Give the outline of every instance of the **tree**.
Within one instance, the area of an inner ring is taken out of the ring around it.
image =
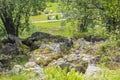
[[[96,26],[94,24],[96,24],[96,22],[103,23],[101,24],[106,24],[105,27],[108,32],[111,33],[111,32],[117,34],[115,33],[119,34],[120,32],[120,25],[119,27],[120,23],[120,0],[60,0],[62,5],[62,9],[66,9],[63,11],[67,11],[68,13],[68,15],[66,15],[71,17],[72,15],[72,19],[76,20],[77,22],[78,20],[78,26],[81,31],[86,31],[88,27],[90,27],[91,24],[93,24],[92,26]]]
[[[99,13],[97,9],[98,8],[94,8],[96,7],[92,4],[93,0],[61,0],[62,9],[65,9],[64,11],[66,11],[68,18],[68,19],[73,20],[78,22],[78,29],[81,31],[86,31],[88,27],[93,27],[95,23],[95,21],[98,17],[98,13]],[[63,7],[64,5],[64,8]]]
[[[42,11],[45,7],[45,0],[0,0],[0,18],[3,25],[7,33],[9,41],[10,39],[11,41],[11,36],[19,37],[19,30],[24,27],[21,26],[27,25],[25,27],[28,25],[29,21],[30,14],[34,12],[37,13],[37,11]]]
[[[103,8],[104,8],[101,13],[102,13],[103,22],[106,24],[106,28],[108,32],[111,32],[117,34],[115,33],[119,34],[120,32],[120,0],[104,0],[103,4]]]

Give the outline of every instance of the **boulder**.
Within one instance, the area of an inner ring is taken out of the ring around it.
[[[42,75],[43,73],[43,69],[38,65],[34,62],[27,62],[24,66],[18,65],[14,65],[14,67],[8,72],[6,73],[9,74],[18,73],[19,74],[20,73],[31,72],[32,70],[33,74],[38,75]]]
[[[93,64],[89,65],[88,66],[88,67],[85,73],[86,76],[90,77],[94,77],[100,74],[101,70],[102,69],[98,67]]]
[[[3,70],[3,65],[0,61],[0,74]]]
[[[69,54],[71,55],[67,56],[67,58],[66,58],[68,62],[70,62],[78,60],[80,57],[77,56],[79,55],[73,54]]]
[[[34,62],[28,62],[24,65],[25,67],[25,71],[29,71],[27,72],[32,71],[36,74],[39,75],[43,74],[43,70],[39,65]]]
[[[18,53],[17,49],[15,45],[10,43],[8,43],[4,45],[4,47],[0,49],[0,54],[17,54]]]
[[[23,66],[19,65],[14,65],[14,66],[10,72],[7,72],[10,74],[15,73],[19,73],[23,70]]]
[[[69,54],[71,55],[67,55],[62,58],[56,59],[58,60],[54,60],[47,66],[61,67],[63,70],[63,68],[67,68],[67,71],[70,71],[73,67],[76,71],[80,72],[85,73],[86,69],[87,69],[88,63],[86,62],[81,59],[83,57],[81,56],[77,54],[78,55],[74,54]]]
[[[33,53],[33,60],[38,64],[41,66],[47,66],[50,62],[59,58],[62,57],[62,54],[58,54],[52,53],[53,52],[49,49],[45,50],[44,49],[40,50],[42,49],[38,49],[34,51],[33,51],[32,55]]]
[[[47,33],[40,32],[36,32],[32,34],[31,37],[27,38],[24,42],[26,44],[31,47],[32,50],[36,49],[44,45],[51,43],[53,43],[51,46],[51,48],[55,48],[53,47],[64,45],[65,46],[64,49],[69,49],[69,46],[70,48],[73,44],[72,45],[72,40],[71,39],[59,36],[52,35]]]
[[[0,54],[9,55],[7,54],[12,55],[14,55],[26,53],[30,51],[29,47],[23,44],[22,44],[18,46],[15,42],[14,44],[10,43],[6,43],[0,50]]]
[[[120,62],[120,55],[117,55],[115,58],[115,62]]]
[[[38,65],[34,62],[28,62],[24,65],[26,69],[27,68],[31,68],[39,66],[40,65]]]

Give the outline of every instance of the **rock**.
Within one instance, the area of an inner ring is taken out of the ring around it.
[[[85,73],[87,68],[87,63],[84,63],[84,65],[82,64],[77,64],[71,67],[70,69],[74,68],[76,70],[74,71]]]
[[[36,74],[39,75],[43,74],[43,69],[38,65],[34,62],[27,62],[25,65],[25,71],[29,71],[27,72],[32,71]]]
[[[48,16],[50,20],[54,20],[55,18],[55,16],[51,15]]]
[[[65,43],[62,43],[62,42],[61,43],[41,44],[40,48],[45,49],[43,51],[48,51],[47,53],[58,54],[58,53],[64,53],[66,50],[67,49],[67,46],[65,45]],[[49,51],[48,50],[49,50]]]
[[[47,66],[50,62],[59,58],[62,57],[62,54],[43,54],[39,53],[37,54],[33,53],[35,54],[34,57],[34,61],[41,66]]]
[[[31,72],[32,70],[33,74],[38,75],[42,75],[43,73],[43,69],[38,65],[34,62],[28,62],[24,65],[26,66],[24,67],[20,65],[16,65],[12,68],[13,69],[6,73],[9,74],[16,73],[20,73]]]
[[[76,71],[80,72],[85,73],[86,70],[88,65],[88,62],[84,61],[80,58],[82,58],[82,56],[78,54],[69,54],[71,55],[67,55],[62,58],[60,58],[51,62],[48,66],[54,66],[58,67],[58,66],[62,68],[63,70],[63,68],[67,68],[67,71],[70,71],[73,67]]]
[[[29,47],[27,47],[27,46],[23,44],[19,44],[15,43],[14,44],[10,43],[6,43],[0,50],[0,54],[9,55],[7,54],[11,55],[15,55],[20,54],[26,53],[25,54],[30,51]]]
[[[18,53],[17,49],[15,45],[10,43],[9,43],[5,44],[5,46],[1,49],[0,50],[0,54],[17,54]]]
[[[53,12],[53,10],[50,10],[50,14],[54,13]]]
[[[3,70],[3,65],[0,61],[0,74]]]
[[[73,43],[72,45],[72,40],[71,39],[59,36],[55,36],[47,33],[40,32],[36,32],[32,34],[31,37],[27,38],[24,42],[25,43],[29,46],[30,46],[32,50],[36,49],[40,47],[41,47],[41,44],[43,46],[45,44],[51,45],[49,43],[54,43],[50,46],[52,46],[52,48],[53,48],[60,45],[60,47],[62,42],[62,45],[66,46],[63,48],[68,50],[66,51],[68,51],[71,46],[72,48]]]
[[[47,9],[45,9],[44,12],[46,14],[48,14],[49,13]]]
[[[74,54],[70,54],[67,58],[67,60],[68,62],[75,61],[79,59],[78,55]]]
[[[65,61],[63,58],[59,58],[58,60],[55,60],[48,65],[48,66],[53,67],[58,67],[63,68],[61,69],[67,68],[67,71],[69,71],[70,63]]]
[[[0,40],[0,49],[4,47],[3,41],[2,43]]]
[[[115,57],[115,62],[120,62],[120,55],[119,55]]]
[[[86,39],[84,40],[91,42],[92,42],[95,43],[93,42],[105,41],[106,38],[103,38],[99,36],[90,35],[83,38]]]
[[[0,75],[3,70],[0,66]]]
[[[96,61],[97,63],[100,59],[100,56],[99,55],[95,56],[89,55],[83,55],[85,56],[81,59],[84,61],[88,62],[90,64],[96,64]]]
[[[65,66],[61,66],[63,65],[67,62],[63,60],[65,59],[61,58],[57,59],[59,60],[54,60],[52,63],[52,65],[64,67]],[[50,63],[49,65],[51,65]]]
[[[43,70],[39,65],[38,67],[30,68],[26,68],[25,71],[30,72],[31,71],[35,73],[36,75],[40,75],[43,74]]]
[[[31,68],[39,66],[40,65],[38,65],[34,62],[28,62],[24,65],[26,69],[27,68]]]
[[[14,66],[10,72],[7,73],[9,74],[16,73],[20,73],[23,69],[24,68],[20,65],[14,65]]]
[[[3,65],[0,61],[0,66],[2,69]]]
[[[90,65],[88,65],[88,67],[85,73],[85,75],[89,76],[90,77],[94,77],[98,75],[99,73],[100,75],[101,68],[98,67],[92,64]]]

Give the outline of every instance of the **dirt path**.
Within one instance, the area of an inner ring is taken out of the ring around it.
[[[52,22],[57,22],[62,21],[66,21],[66,19],[61,19],[59,20],[48,20],[36,21],[30,22],[33,23],[39,23]]]

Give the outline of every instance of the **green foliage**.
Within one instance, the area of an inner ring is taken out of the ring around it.
[[[62,12],[66,13],[67,19],[70,20],[74,20],[78,21],[78,30],[82,32],[84,32],[91,27],[95,27],[95,25],[102,25],[100,24],[104,25],[104,26],[109,33],[116,34],[116,36],[118,36],[120,32],[120,17],[119,19],[120,15],[120,1],[118,0],[95,0],[97,1],[93,0],[73,0],[75,1],[69,0],[71,1],[67,0],[60,0],[61,6],[60,6],[62,10]]]
[[[6,39],[6,35],[7,35],[5,30],[2,24],[0,24],[0,40]]]
[[[103,27],[97,26],[93,28],[88,28],[88,31],[84,32],[78,31],[76,31],[72,34],[75,34],[73,36],[77,38],[83,38],[91,36],[96,36],[102,39],[105,39],[109,37],[110,36],[106,33],[106,29]]]
[[[113,79],[118,80],[120,79],[119,73],[120,75],[120,70],[119,69],[117,70],[112,70],[106,69],[102,70],[100,74],[93,77],[84,75],[78,72],[74,72],[76,71],[73,69],[69,72],[67,74],[66,69],[62,70],[61,68],[45,68],[45,72],[47,75],[46,79],[44,80],[115,80]]]
[[[73,69],[69,72],[67,74],[67,70],[66,69],[62,70],[61,68],[57,68],[53,67],[55,68],[47,68],[45,69],[45,73],[48,75],[45,80],[84,80],[83,74],[78,72],[74,72],[76,71]]]
[[[29,22],[29,18],[31,14],[31,13],[35,14],[35,15],[41,11],[45,8],[45,0],[44,1],[42,0],[0,0],[0,17],[1,21],[0,24],[3,24],[4,29],[6,30],[7,34],[10,34],[18,37],[19,30],[21,31],[28,26]]]
[[[119,69],[117,70],[112,70],[106,69],[102,70],[100,74],[96,76],[93,77],[84,75],[80,73],[74,71],[76,70],[72,69],[70,72],[66,73],[66,69],[63,70],[59,68],[46,68],[44,69],[45,73],[46,74],[47,74],[46,78],[43,80],[119,80],[120,78],[119,73],[120,75],[120,70]],[[36,80],[37,78],[37,77],[33,75],[35,74],[29,73],[15,74],[14,74],[7,76],[3,73],[2,74],[0,77],[0,80],[17,80],[15,79],[20,80],[27,80],[31,79],[34,80],[35,79]]]
[[[28,80],[33,78],[37,78],[36,77],[32,72],[26,73],[16,73],[8,75],[4,75],[6,74],[3,72],[0,77],[0,80]]]
[[[119,80],[120,78],[119,73],[120,75],[120,70],[119,69],[117,70],[112,70],[106,69],[102,71],[101,74],[101,75],[94,77],[89,77],[86,79],[84,80]]]
[[[25,28],[21,31],[19,31],[19,37],[21,38],[25,38],[29,37],[35,32],[39,31],[40,29],[36,27],[32,24],[29,25],[29,26]]]
[[[117,55],[120,55],[119,51],[118,50],[119,46],[120,48],[120,41],[118,40],[116,41],[108,41],[101,44],[100,45],[98,48],[97,53],[97,54],[101,56],[101,58],[100,62],[107,64],[108,64],[108,63],[113,61]]]
[[[78,21],[78,25],[79,31],[86,31],[88,27],[91,27],[91,23],[93,28],[94,26],[97,22],[95,21],[97,17],[96,13],[97,14],[98,14],[98,10],[95,8],[93,8],[92,1],[93,0],[77,0],[71,1],[65,0],[61,0],[61,4],[62,6],[60,7],[64,7],[63,6],[65,7],[61,9],[63,10],[64,8],[64,13],[66,13],[67,19],[70,20],[74,20]]]
[[[59,18],[57,14],[56,17],[57,21]]]
[[[103,22],[106,23],[106,27],[109,32],[113,32],[117,34],[119,34],[120,32],[119,33],[120,29],[120,25],[119,27],[120,23],[120,17],[119,19],[120,15],[120,1],[118,0],[104,0],[103,5],[104,11],[103,9],[102,14]]]

